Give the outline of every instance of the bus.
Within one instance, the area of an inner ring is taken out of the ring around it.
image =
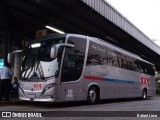
[[[19,81],[19,100],[31,101],[54,102],[77,101],[81,101],[86,100],[92,104],[99,100],[106,99],[123,98],[136,97],[140,97],[144,99],[155,95],[155,66],[151,63],[134,54],[109,43],[100,39],[83,35],[73,34],[54,34],[34,41],[29,44],[27,48],[23,52]],[[8,61],[11,61],[11,55],[17,52],[15,50],[12,54],[8,54]],[[19,52],[20,50],[16,50]]]

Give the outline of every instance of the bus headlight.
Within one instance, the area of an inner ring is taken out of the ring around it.
[[[47,85],[46,85],[44,89],[44,91],[46,91],[51,88],[55,86],[56,84],[57,83],[52,83]]]

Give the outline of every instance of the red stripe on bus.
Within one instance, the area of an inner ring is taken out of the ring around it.
[[[98,80],[104,80],[104,78],[98,77],[88,76],[84,76],[85,79]]]

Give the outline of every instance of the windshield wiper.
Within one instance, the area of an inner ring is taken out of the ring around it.
[[[41,61],[37,61],[36,65],[37,64],[36,72],[38,69],[38,72],[40,76],[41,79],[44,80],[44,74],[41,63],[39,62]]]
[[[28,70],[27,69],[24,76],[23,79],[25,79],[25,80],[28,79],[28,78],[32,71],[33,69],[33,66],[35,66],[33,65],[35,60],[36,61],[35,64],[36,65],[36,62],[39,62],[37,61],[37,58],[41,48],[39,48],[38,53],[35,55],[33,56],[33,59],[32,59],[32,66],[31,66],[31,69],[27,77],[25,78],[26,74],[29,69]],[[34,67],[34,70],[35,70],[35,67]],[[36,60],[35,59],[36,59]],[[33,74],[34,74],[34,73]]]
[[[25,71],[25,73],[23,78],[24,80],[28,79],[28,78],[31,73],[33,69],[35,58],[38,56],[36,55],[35,55],[32,60],[32,65],[30,70],[27,76],[28,77],[25,77],[27,72],[29,69]]]

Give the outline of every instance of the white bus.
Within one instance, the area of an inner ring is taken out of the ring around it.
[[[90,103],[94,103],[98,100],[105,99],[117,98],[140,97],[146,99],[147,97],[155,95],[155,68],[153,64],[144,60],[138,56],[104,41],[97,38],[74,34],[66,34],[62,35],[50,35],[44,38],[35,41],[29,44],[25,51],[23,51],[24,57],[23,55],[21,66],[21,71],[19,81],[19,100],[33,101],[54,102],[77,101],[87,100]],[[10,56],[8,60],[10,62]]]

